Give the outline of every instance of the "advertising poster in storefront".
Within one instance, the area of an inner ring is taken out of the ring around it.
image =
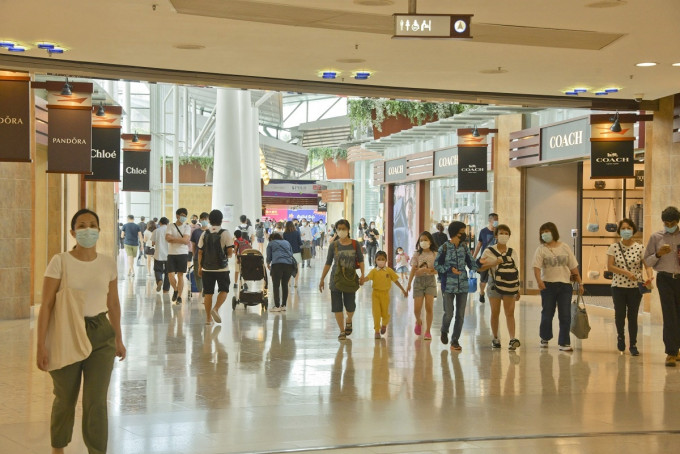
[[[265,215],[266,217],[275,221],[286,221],[288,218],[288,210],[287,206],[267,206],[265,210]]]
[[[128,191],[149,192],[149,184],[150,152],[138,151],[124,151],[123,158],[123,166],[124,170],[123,181],[123,191]]]
[[[30,140],[32,131],[30,113],[30,76],[26,73],[19,73],[0,71],[0,118],[0,161],[25,162],[30,162]]]
[[[84,176],[87,181],[120,181],[120,129],[92,128],[92,174]]]
[[[415,250],[418,237],[417,224],[416,199],[416,187],[414,183],[394,185],[393,237],[394,239],[393,248],[394,252],[399,247],[403,248],[404,252],[410,257]],[[394,256],[389,261],[393,264]]]
[[[323,188],[322,186],[317,184],[315,180],[300,181],[292,180],[278,180],[272,179],[264,188],[262,195],[265,197],[316,197],[317,195]]]
[[[296,219],[301,220],[305,219],[312,222],[321,221],[325,222],[326,218],[326,213],[320,212],[314,209],[305,207],[298,209],[289,209],[288,212],[287,220],[292,220]]]
[[[634,141],[598,141],[596,142],[591,142],[591,179],[631,178],[635,177],[634,162]]]
[[[487,146],[481,147],[458,147],[458,192],[487,192]]]

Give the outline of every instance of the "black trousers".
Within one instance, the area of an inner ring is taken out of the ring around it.
[[[366,245],[367,253],[369,262],[369,266],[373,266],[375,263],[375,258],[377,250],[377,242],[367,242]]]
[[[661,273],[657,273],[657,285],[659,293],[662,311],[663,321],[663,339],[665,346],[665,351],[667,355],[677,355],[680,347],[680,279],[676,279]]]
[[[170,284],[167,273],[166,267],[167,261],[154,260],[154,268],[155,278],[156,282],[163,279],[163,284],[162,288],[164,292],[168,292],[170,288]]]
[[[271,274],[274,290],[274,302],[276,307],[282,306],[285,307],[288,299],[288,284],[293,272],[293,266],[289,264],[272,264],[271,269]]]
[[[635,346],[637,342],[638,324],[638,314],[642,296],[638,288],[632,288],[612,287],[612,291],[615,313],[615,322],[618,338],[625,338],[624,330],[626,319],[628,319],[628,327],[630,346]]]

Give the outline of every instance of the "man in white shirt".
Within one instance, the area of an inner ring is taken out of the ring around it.
[[[242,238],[248,240],[252,248],[255,237],[255,232],[253,226],[248,224],[248,221],[246,215],[241,215],[240,220],[241,224],[237,227],[242,233]]]
[[[204,303],[206,315],[206,324],[211,324],[213,320],[221,324],[221,318],[217,312],[226,300],[229,289],[230,282],[228,264],[228,259],[233,255],[234,241],[230,233],[226,230],[221,228],[223,217],[221,210],[214,210],[209,214],[210,228],[201,235],[197,244],[198,250],[198,266],[197,273],[203,280]],[[212,308],[212,301],[216,283],[218,287],[218,297],[214,308]],[[217,237],[211,235],[220,233],[218,248]]]
[[[186,224],[188,212],[186,208],[179,208],[176,212],[177,221],[169,226],[166,231],[165,238],[168,243],[168,251],[167,272],[170,283],[174,290],[172,300],[178,304],[182,303],[181,297],[184,285],[184,281],[183,277],[187,270],[189,248],[190,236],[191,231],[190,226]]]
[[[301,223],[300,232],[301,238],[303,242],[303,248],[310,248],[309,255],[311,255],[311,250],[313,238],[312,231],[307,219],[302,219]],[[311,259],[307,259],[303,260],[302,267],[303,269],[305,266],[306,261],[307,267],[311,267]]]
[[[151,242],[154,246],[155,250],[154,255],[154,270],[156,282],[156,292],[160,291],[162,287],[164,293],[168,293],[170,288],[170,282],[168,278],[167,269],[168,243],[165,238],[169,221],[166,217],[162,217],[159,221],[159,227],[152,233]]]

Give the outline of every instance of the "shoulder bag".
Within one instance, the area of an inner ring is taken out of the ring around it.
[[[65,252],[60,255],[61,265],[61,278],[60,287],[55,297],[55,302],[48,323],[46,338],[46,348],[48,355],[48,371],[56,370],[85,359],[91,354],[92,347],[86,332],[84,309],[85,296],[83,292],[69,287],[67,267],[67,260],[65,256],[69,252]]]
[[[583,296],[577,294],[576,300],[572,301],[571,314],[571,324],[570,331],[579,339],[587,339],[591,330]]]

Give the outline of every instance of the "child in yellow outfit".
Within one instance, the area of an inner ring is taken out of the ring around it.
[[[369,280],[373,281],[372,304],[372,309],[374,321],[375,338],[380,339],[382,334],[385,334],[390,319],[389,308],[389,291],[393,281],[400,289],[406,298],[408,294],[399,281],[399,277],[395,271],[386,266],[387,262],[387,254],[383,251],[377,251],[375,258],[376,267],[372,269],[366,277],[361,280],[362,285]]]

